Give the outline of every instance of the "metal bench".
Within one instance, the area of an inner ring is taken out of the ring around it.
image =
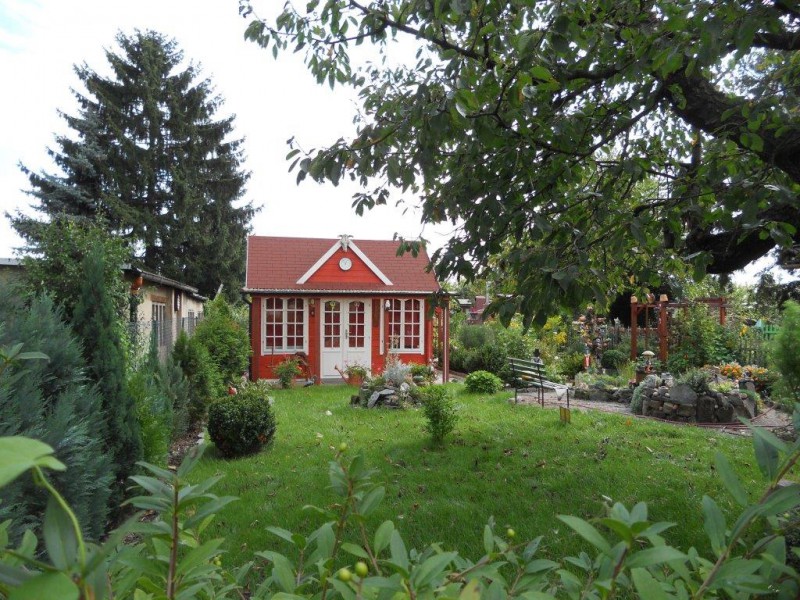
[[[537,389],[537,399],[542,407],[544,404],[544,389],[551,389],[555,391],[559,399],[566,395],[567,408],[569,408],[569,386],[562,384],[549,381],[545,377],[545,365],[541,360],[534,361],[510,357],[508,360],[513,376],[512,381],[515,391],[515,403],[518,403],[518,392],[531,389]]]

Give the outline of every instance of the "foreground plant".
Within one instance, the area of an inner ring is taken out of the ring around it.
[[[796,598],[800,592],[800,576],[787,562],[786,533],[797,529],[800,512],[800,485],[783,481],[800,461],[800,439],[789,445],[761,429],[752,429],[756,461],[769,482],[761,497],[752,503],[724,455],[717,455],[716,468],[730,494],[743,510],[731,524],[711,497],[703,497],[704,526],[713,554],[703,557],[694,547],[685,552],[669,546],[663,535],[673,524],[650,521],[646,504],[640,503],[629,509],[618,502],[608,507],[606,516],[591,522],[572,516],[558,517],[588,543],[592,550],[557,562],[538,555],[542,538],[518,543],[513,528],[500,533],[491,517],[483,532],[485,554],[476,562],[433,544],[421,551],[407,548],[400,532],[387,520],[371,533],[365,524],[385,495],[359,452],[351,457],[344,442],[329,465],[330,488],[338,498],[330,509],[314,509],[327,520],[307,537],[276,526],[266,530],[291,546],[288,554],[269,549],[254,554],[265,565],[260,580],[251,562],[232,573],[219,566],[223,539],[202,540],[202,534],[216,513],[233,499],[216,497],[208,491],[219,478],[192,485],[185,480],[201,453],[191,454],[175,472],[142,464],[152,475],[133,478],[145,493],[129,501],[135,507],[156,512],[154,521],[118,530],[102,548],[85,544],[74,516],[44,475],[43,468],[63,469],[45,444],[22,438],[0,438],[0,486],[30,470],[52,497],[43,531],[48,562],[35,558],[36,539],[29,531],[20,548],[3,550],[0,568],[0,590],[13,600],[39,598],[252,598],[430,598],[630,598]],[[121,532],[133,529],[142,537],[136,544],[120,546]],[[794,427],[800,427],[800,404],[794,413]]]

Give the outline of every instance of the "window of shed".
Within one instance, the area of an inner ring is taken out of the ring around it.
[[[262,335],[263,342],[262,346],[263,354],[306,351],[305,333],[307,328],[307,323],[304,298],[266,298],[263,300]]]

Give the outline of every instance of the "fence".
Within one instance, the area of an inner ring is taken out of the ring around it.
[[[128,323],[130,340],[135,356],[144,356],[148,350],[151,343],[155,339],[160,359],[164,360],[173,347],[180,332],[183,331],[192,336],[197,325],[203,318],[199,317],[186,317],[172,320],[150,321],[133,321]]]

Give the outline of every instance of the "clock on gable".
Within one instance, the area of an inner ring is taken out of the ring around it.
[[[346,257],[344,257],[340,259],[339,264],[340,269],[344,271],[348,271],[352,266],[352,262],[350,258]]]

